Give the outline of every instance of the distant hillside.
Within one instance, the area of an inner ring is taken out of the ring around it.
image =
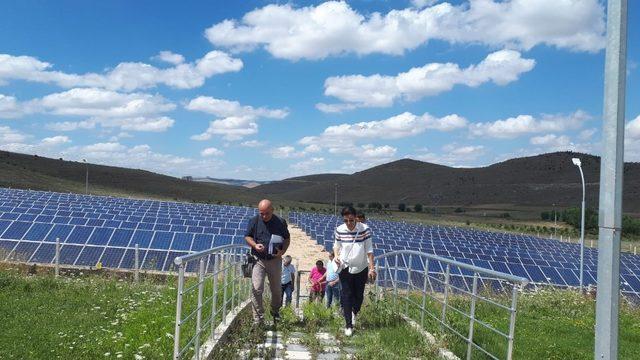
[[[190,179],[194,181],[203,182],[222,184],[228,185],[239,186],[249,188],[253,188],[261,185],[270,183],[270,181],[243,180],[235,179],[222,179],[207,177],[192,177],[186,176],[181,179]]]
[[[333,203],[333,183],[339,186],[339,201],[357,202],[405,203],[411,205],[418,203],[426,205],[457,205],[504,204],[550,206],[555,203],[561,206],[579,205],[581,194],[581,184],[578,169],[572,164],[571,157],[581,157],[587,185],[587,206],[595,207],[598,203],[600,159],[596,156],[566,152],[558,152],[536,156],[513,159],[482,168],[455,168],[408,159],[399,160],[349,175],[330,179],[299,183],[290,179],[255,188],[277,194],[286,199],[308,202]],[[640,212],[640,163],[626,163],[625,168],[624,211]]]
[[[350,175],[344,174],[318,174],[316,175],[312,175],[290,178],[279,181],[275,181],[264,185],[257,186],[253,190],[259,193],[267,195],[275,195],[299,191],[306,189],[313,188],[317,191],[325,191],[331,194],[334,194],[334,184]]]
[[[259,200],[259,196],[255,193],[244,187],[188,181],[147,171],[99,165],[89,164],[89,191],[93,194],[126,196],[200,202],[224,202],[252,204]],[[6,187],[64,192],[85,193],[85,163],[52,159],[31,155],[27,155],[0,151],[0,187]]]

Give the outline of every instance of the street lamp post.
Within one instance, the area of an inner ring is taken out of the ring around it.
[[[583,287],[583,283],[584,261],[584,242],[585,220],[585,184],[583,172],[581,165],[581,160],[578,158],[573,158],[572,160],[573,164],[577,166],[580,172],[582,183],[582,192],[581,215],[581,225],[580,248],[580,274],[579,278],[580,290],[582,293]]]
[[[88,187],[89,171],[88,164],[85,158],[81,160],[85,163],[86,170],[85,183],[85,193],[88,194]]]

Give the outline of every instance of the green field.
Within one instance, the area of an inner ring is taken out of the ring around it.
[[[174,287],[175,277],[148,279],[138,284],[110,275],[78,275],[55,278],[49,274],[27,275],[22,271],[6,268],[0,271],[0,316],[3,325],[0,329],[0,358],[5,359],[143,359],[165,359],[172,355],[176,291]],[[519,297],[514,359],[593,359],[595,300],[570,291],[558,290],[544,290],[534,293],[525,293]],[[332,332],[347,347],[355,348],[358,359],[387,359],[392,355],[399,359],[420,358],[431,358],[435,350],[414,330],[398,317],[399,310],[406,311],[406,305],[401,301],[394,307],[393,301],[376,301],[369,295],[359,319],[354,337],[346,339],[342,334],[343,320],[334,312],[325,310],[323,306],[304,305],[304,323],[289,310],[283,311],[284,331],[302,331],[312,334],[319,330]],[[620,359],[640,359],[640,309],[623,304],[620,314]],[[261,336],[250,337],[247,314],[217,358],[230,358],[248,341],[260,342]],[[446,332],[441,332],[436,324],[426,321],[425,326],[439,338],[440,344],[463,356],[466,345]],[[498,312],[478,305],[477,312],[480,319],[504,330],[507,322],[504,312]],[[475,340],[497,351],[503,351],[505,343],[477,329]],[[447,318],[461,331],[465,331],[468,321],[450,311]],[[468,306],[468,301],[453,298],[451,304],[461,307]],[[410,306],[409,313],[419,324],[420,312]],[[310,334],[305,341],[310,350],[314,348],[314,338]],[[429,301],[432,310],[439,314],[439,305]],[[186,299],[186,308],[191,310],[190,300]]]

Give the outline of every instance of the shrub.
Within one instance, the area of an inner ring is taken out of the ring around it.
[[[424,207],[420,204],[416,204],[414,207],[415,212],[422,212],[423,208]]]
[[[399,204],[398,205],[398,210],[402,212],[406,211],[406,205],[407,204],[401,203]]]
[[[462,213],[466,211],[463,208],[459,207],[455,209],[454,212],[457,213]]]

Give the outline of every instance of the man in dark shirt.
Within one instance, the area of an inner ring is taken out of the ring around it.
[[[264,319],[263,294],[265,277],[268,277],[271,294],[271,313],[275,321],[279,320],[279,311],[282,305],[281,273],[282,269],[282,257],[289,247],[290,237],[286,221],[274,214],[274,210],[270,201],[265,199],[258,204],[259,214],[251,219],[245,233],[245,240],[251,248],[251,253],[259,259],[253,268],[252,279],[252,305],[254,324],[259,325],[263,323]]]

